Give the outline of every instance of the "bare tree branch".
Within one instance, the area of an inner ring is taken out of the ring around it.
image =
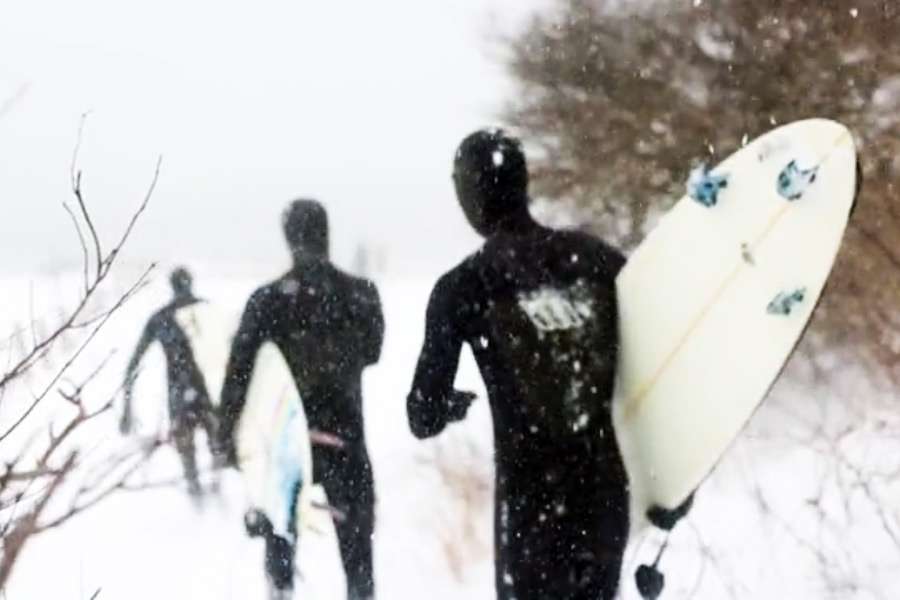
[[[157,161],[153,176],[143,201],[136,211],[115,248],[110,254],[107,260],[107,269],[118,252],[118,249],[122,248],[130,236],[137,221],[146,209],[157,184],[161,167],[162,157],[160,156]]]
[[[84,200],[81,189],[82,172],[78,171],[75,180],[75,185],[73,192],[76,198],[81,214],[84,219],[88,229],[93,246],[96,265],[96,271],[94,275],[95,281],[102,279],[103,256],[100,239]]]
[[[33,297],[29,305],[31,315],[32,347],[10,365],[0,379],[0,397],[8,391],[10,384],[29,374],[35,366],[74,332],[84,330],[83,336],[59,367],[54,370],[25,409],[0,436],[0,443],[7,443],[13,433],[21,430],[39,405],[63,382],[72,387],[69,391],[58,389],[62,400],[76,412],[59,427],[49,424],[46,440],[36,453],[31,450],[37,443],[36,431],[25,443],[20,453],[0,470],[0,509],[9,508],[13,511],[0,526],[0,593],[4,589],[24,546],[33,536],[62,525],[75,516],[97,505],[117,491],[142,489],[144,485],[162,485],[159,481],[151,484],[136,484],[130,479],[166,440],[162,435],[144,441],[137,452],[128,451],[108,457],[95,468],[89,466],[77,435],[88,424],[112,408],[114,396],[98,407],[89,410],[82,401],[86,388],[107,366],[111,353],[98,363],[77,383],[71,382],[68,373],[112,317],[143,287],[154,265],[150,266],[136,281],[109,306],[95,311],[94,305],[116,259],[148,204],[159,176],[161,159],[157,161],[152,181],[144,198],[124,230],[118,243],[105,256],[98,232],[82,191],[81,174],[76,168],[85,119],[84,115],[79,126],[78,137],[72,161],[72,191],[76,199],[77,212],[64,202],[64,207],[73,223],[82,250],[84,287],[74,308],[64,315],[60,323],[48,332],[36,332]],[[62,492],[78,483],[66,510],[50,515],[48,508]],[[88,236],[84,232],[79,217],[84,221]]]
[[[67,203],[63,201],[63,207],[69,215],[71,219],[77,235],[82,250],[83,258],[83,278],[85,293],[87,294],[89,290],[89,283],[88,270],[90,261],[87,243],[83,234],[79,223],[75,214]]]

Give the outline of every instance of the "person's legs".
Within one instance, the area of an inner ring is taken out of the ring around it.
[[[197,393],[191,388],[176,383],[170,383],[168,394],[168,401],[172,440],[181,460],[189,494],[196,499],[202,495],[202,489],[199,482],[194,443],[194,429],[196,425],[196,418],[191,409],[191,403]]]
[[[199,421],[207,437],[207,442],[210,452],[214,459],[219,456],[218,441],[218,416],[214,407],[208,400],[204,401],[199,409]]]
[[[202,489],[199,482],[195,453],[194,438],[194,426],[191,420],[182,415],[173,420],[173,428],[172,435],[174,444],[182,463],[184,476],[188,486],[188,493],[195,498],[202,495]]]
[[[521,454],[513,467],[499,468],[495,518],[497,569],[496,575],[497,597],[501,600],[542,600],[551,598],[561,600],[612,600],[617,594],[623,557],[629,535],[629,508],[626,481],[611,470],[598,471],[591,454],[573,451],[561,453],[552,448],[550,453],[534,453],[526,459]]]
[[[523,512],[507,521],[512,527],[505,538],[506,544],[498,546],[498,560],[496,576],[497,598],[501,600],[613,600],[618,590],[622,560],[627,540],[627,521],[616,523],[616,531],[604,530],[595,523],[579,523],[544,510]]]
[[[365,450],[348,444],[345,448],[318,447],[314,449],[315,480],[323,485],[330,504],[344,514],[344,519],[334,521],[348,587],[348,599],[353,600],[366,600],[374,597],[374,584],[372,538],[374,532],[375,508],[374,484],[370,464]]]

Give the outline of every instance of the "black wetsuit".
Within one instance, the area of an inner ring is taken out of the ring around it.
[[[201,302],[196,297],[187,297],[174,300],[153,314],[146,324],[128,368],[129,377],[134,373],[141,358],[151,344],[156,340],[161,344],[166,360],[168,395],[168,405],[172,437],[183,464],[185,475],[193,491],[197,492],[197,471],[194,442],[194,430],[199,426],[205,429],[211,452],[216,452],[216,442],[218,438],[216,412],[205,384],[204,378],[193,356],[188,338],[175,319],[175,313],[180,309]],[[130,411],[130,405],[125,410]]]
[[[495,541],[497,598],[507,599],[597,600],[614,598],[629,528],[627,477],[613,430],[611,404],[618,347],[615,277],[625,262],[621,254],[597,239],[581,232],[549,230],[530,222],[516,231],[492,234],[481,249],[437,281],[428,306],[425,338],[407,405],[410,429],[420,438],[436,435],[451,421],[465,415],[453,388],[462,342],[470,344],[488,391],[494,426],[496,477]]]
[[[255,291],[248,301],[234,341],[221,400],[223,444],[233,444],[234,428],[242,410],[257,351],[268,340],[278,346],[291,370],[301,395],[310,428],[338,436],[343,440],[345,447],[313,446],[314,480],[322,483],[331,505],[345,513],[346,519],[335,523],[351,599],[371,598],[373,594],[372,540],[375,498],[373,476],[365,441],[362,404],[361,375],[364,368],[379,361],[385,327],[377,288],[370,281],[348,275],[325,260],[310,259],[275,281]]]

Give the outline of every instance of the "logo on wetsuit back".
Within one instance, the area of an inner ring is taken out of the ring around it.
[[[541,332],[567,330],[581,328],[585,322],[593,317],[593,311],[592,304],[589,299],[574,295],[571,289],[561,290],[554,288],[546,287],[535,291],[519,294],[518,304],[535,327]]]

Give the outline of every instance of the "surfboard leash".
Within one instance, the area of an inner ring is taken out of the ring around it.
[[[658,567],[662,557],[668,546],[671,533],[667,532],[664,540],[659,550],[653,563],[649,565],[645,564],[640,565],[635,573],[635,582],[638,590],[644,600],[657,600],[663,591],[665,582],[665,577]]]

